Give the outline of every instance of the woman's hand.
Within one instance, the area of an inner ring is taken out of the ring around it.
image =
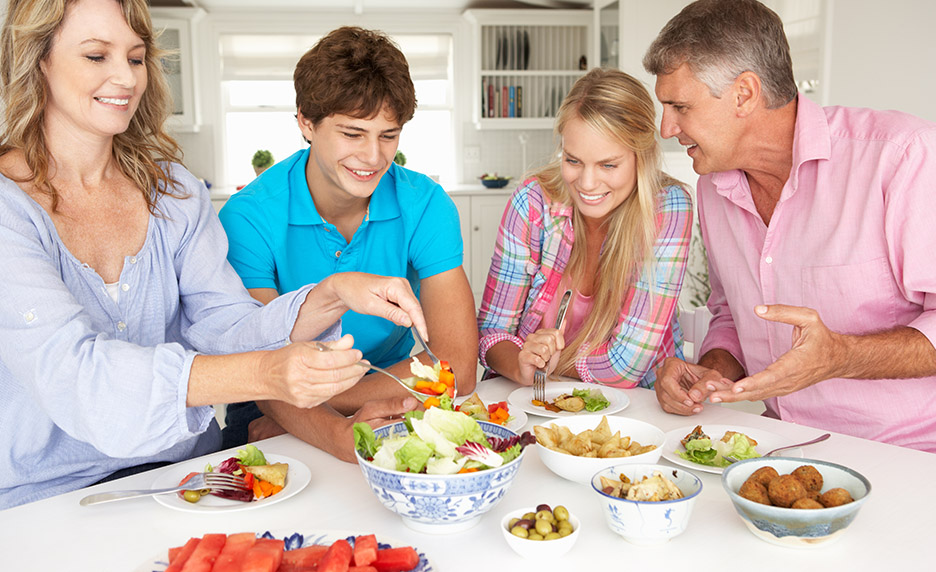
[[[266,353],[260,361],[258,378],[266,381],[269,398],[279,400],[301,408],[313,407],[350,388],[368,371],[367,367],[357,363],[362,359],[362,353],[353,347],[353,338],[349,335],[345,335],[338,341],[326,343],[332,351],[320,351],[311,343],[294,343],[278,350]]]
[[[518,355],[518,363],[520,378],[516,381],[523,385],[532,385],[535,369],[545,369],[546,373],[550,373],[556,368],[561,350],[565,347],[563,334],[555,328],[538,330],[527,337]]]
[[[330,281],[335,293],[348,308],[358,313],[382,317],[404,327],[414,326],[428,343],[429,338],[427,326],[420,303],[414,294],[408,281],[403,278],[382,276],[357,272],[345,272],[329,276],[324,282]]]

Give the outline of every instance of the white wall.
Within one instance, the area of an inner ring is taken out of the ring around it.
[[[904,111],[936,122],[936,108],[933,103],[936,92],[936,45],[933,39],[933,25],[936,20],[936,2],[929,0],[828,0],[830,20],[825,77],[826,84],[824,104],[857,106]]]

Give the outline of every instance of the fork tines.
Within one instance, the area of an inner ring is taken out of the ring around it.
[[[534,399],[541,401],[545,401],[545,372],[538,369],[534,371],[533,393]]]
[[[223,490],[247,490],[248,488],[245,479],[240,476],[223,473],[205,473],[205,481],[209,488]]]

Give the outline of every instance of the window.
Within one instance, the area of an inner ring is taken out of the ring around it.
[[[277,162],[306,147],[295,120],[295,94],[292,77],[296,62],[322,35],[263,35],[227,34],[220,37],[222,111],[224,119],[222,126],[224,143],[222,185],[246,185],[254,176],[250,161],[257,149],[268,149]],[[414,83],[418,105],[414,118],[405,125],[401,135],[399,148],[407,157],[406,167],[443,180],[455,180],[454,163],[452,37],[447,34],[409,34],[392,36],[407,58]]]

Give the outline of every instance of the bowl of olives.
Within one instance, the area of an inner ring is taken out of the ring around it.
[[[535,507],[525,507],[508,512],[501,521],[501,530],[509,546],[520,556],[531,559],[550,559],[560,557],[569,551],[575,543],[579,535],[580,527],[580,520],[570,513],[566,507],[557,504],[554,508],[547,504],[541,504]]]

